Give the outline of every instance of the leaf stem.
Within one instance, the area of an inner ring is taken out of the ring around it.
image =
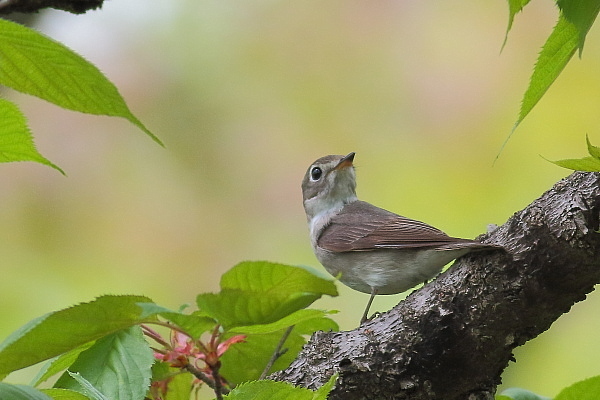
[[[270,370],[277,359],[283,355],[287,350],[281,350],[285,342],[291,333],[295,325],[290,325],[283,334],[278,343],[272,355],[259,378],[259,380],[265,379]]]

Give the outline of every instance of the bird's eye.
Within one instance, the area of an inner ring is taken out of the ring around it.
[[[311,170],[311,180],[313,181],[317,181],[321,178],[322,174],[322,171],[320,167],[313,167]]]

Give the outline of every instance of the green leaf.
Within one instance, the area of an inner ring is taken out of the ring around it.
[[[334,389],[338,376],[338,374],[333,374],[327,382],[316,391],[316,396],[312,399],[315,400],[326,400],[330,392]]]
[[[27,125],[26,119],[17,106],[10,101],[0,98],[0,162],[29,161],[37,162],[51,167],[59,171],[64,175],[64,171],[41,155],[35,147],[31,133]]]
[[[317,322],[314,321],[325,318],[333,323],[332,327],[338,326],[333,321],[325,317],[332,312],[326,312],[326,311],[311,309],[301,309],[281,319],[269,324],[243,326],[235,327],[229,330],[230,333],[259,334],[269,333],[282,330],[290,326],[309,321],[314,322],[316,326]]]
[[[81,393],[72,390],[60,389],[53,388],[51,389],[41,389],[42,392],[48,395],[55,400],[89,400],[89,398]]]
[[[579,55],[581,56],[586,36],[594,22],[600,10],[600,1],[596,0],[558,0],[557,4],[567,20],[568,20],[574,25],[578,32],[578,41]]]
[[[508,399],[517,400],[552,400],[546,397],[540,396],[530,391],[524,389],[516,388],[510,388],[503,391],[500,396],[496,396],[496,400],[510,400]]]
[[[257,381],[245,383],[238,386],[224,397],[228,400],[245,400],[249,399],[256,400],[326,400],[329,392],[333,389],[337,376],[335,375],[330,378],[328,382],[315,392],[304,388],[294,386],[286,382],[281,382],[266,380]]]
[[[128,120],[149,135],[153,140],[162,145],[161,141],[151,132],[132,113],[114,85],[92,64],[65,46],[29,28],[0,18],[0,84],[10,87],[18,91],[39,97],[64,108],[91,114],[123,117]]]
[[[140,296],[103,296],[91,302],[81,304],[36,318],[14,332],[0,344],[0,376],[67,352],[89,342],[139,323],[141,310],[137,303],[144,302],[152,302],[148,298]]]
[[[575,25],[570,21],[561,13],[557,24],[544,45],[536,63],[529,85],[523,98],[520,113],[517,121],[513,129],[513,133],[516,128],[529,113],[538,102],[565,67],[577,48],[579,41],[579,32]]]
[[[245,325],[267,324],[278,320],[300,309],[305,308],[324,294],[336,296],[337,290],[333,281],[322,278],[302,268],[266,262],[243,262],[234,267],[223,275],[221,279],[221,292],[217,294],[200,294],[197,298],[197,303],[200,311],[213,318],[227,328]]]
[[[191,337],[197,340],[204,332],[212,331],[217,323],[215,320],[209,317],[198,315],[197,313],[185,314],[167,309],[154,303],[139,303],[138,305],[143,309],[142,318],[158,315],[170,321],[179,327]]]
[[[226,351],[221,358],[222,366],[220,372],[229,382],[235,385],[245,382],[258,379],[272,356],[285,330],[281,330],[273,333],[247,336],[245,342],[235,344]],[[293,331],[285,341],[283,348],[287,350],[274,364],[270,371],[271,373],[288,367],[306,342],[304,337]]]
[[[329,313],[319,310],[303,309],[297,311],[282,319],[270,324],[245,326],[232,328],[226,336],[232,336],[238,334],[246,335],[246,341],[229,348],[221,358],[223,366],[221,372],[231,383],[238,383],[258,379],[274,352],[282,336],[289,326],[295,325],[282,347],[287,350],[275,363],[269,372],[271,373],[286,368],[295,358],[306,342],[304,335],[309,335],[318,330],[339,330],[338,324],[325,316]]]
[[[596,400],[600,398],[600,376],[597,376],[578,382],[564,389],[556,396],[555,400]]]
[[[528,4],[530,0],[508,0],[509,6],[509,17],[507,29],[505,34],[505,38],[502,47],[503,49],[507,41],[508,35],[512,27],[514,20],[515,15],[519,12],[521,12],[524,7]]]
[[[530,82],[522,101],[519,116],[512,130],[511,135],[538,102],[562,71],[578,48],[581,54],[586,36],[600,10],[600,0],[558,0],[557,2],[561,10],[558,22],[544,45],[536,63]]]
[[[589,154],[593,157],[597,159],[600,159],[600,147],[594,146],[591,143],[589,139],[588,135],[586,135],[586,141]]]
[[[80,386],[83,392],[85,392],[86,396],[93,400],[111,400],[102,393],[83,377],[79,373],[75,373],[69,372],[69,374]]]
[[[0,382],[0,399],[5,400],[52,400],[52,398],[46,394],[43,393],[32,387],[23,385],[14,385],[6,383]]]
[[[193,385],[193,376],[188,373],[184,374],[180,373],[173,376],[173,378],[169,381],[168,386],[168,390],[163,400],[189,400],[192,391]]]
[[[55,387],[76,390],[80,389],[81,382],[77,379],[73,379],[73,371],[77,373],[109,399],[114,400],[137,400],[143,398],[149,386],[152,373],[151,367],[154,362],[153,354],[144,338],[140,327],[135,326],[99,339],[93,346],[82,352],[69,369],[69,374],[64,374],[56,383]]]
[[[600,172],[600,159],[592,157],[586,157],[579,159],[567,159],[555,161],[547,160],[561,167],[573,170],[581,171],[596,172]]]
[[[165,395],[160,389],[158,394],[162,395],[164,400],[189,400],[193,385],[192,383],[194,378],[190,373],[182,373],[182,369],[171,367],[168,362],[156,361],[152,367],[152,382],[167,381],[167,390]],[[161,386],[151,389],[152,393]]]
[[[92,341],[54,358],[48,361],[33,380],[33,386],[38,386],[51,377],[65,370],[76,360],[80,353],[91,347],[95,343]]]

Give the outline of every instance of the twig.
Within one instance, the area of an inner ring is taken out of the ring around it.
[[[215,389],[215,384],[214,380],[209,377],[201,371],[195,367],[186,360],[183,364],[183,368],[189,372],[197,378],[207,384],[210,388]]]
[[[225,388],[223,387],[220,375],[219,374],[219,370],[221,366],[220,360],[211,368],[214,381],[215,384],[214,391],[216,395],[216,399],[218,400],[222,400],[223,398],[222,396]]]
[[[280,339],[272,355],[259,378],[259,380],[265,379],[270,370],[277,359],[283,355],[286,351],[280,351],[288,337],[291,333],[295,325],[289,326]]]
[[[182,362],[183,368],[194,375],[194,376],[208,385],[212,389],[216,392],[218,386],[220,389],[220,393],[225,394],[230,393],[228,389],[222,386],[220,379],[216,379],[218,372],[215,375],[215,370],[213,367],[213,376],[215,379],[210,378],[210,377],[185,360],[185,362]],[[215,382],[219,382],[218,384]]]

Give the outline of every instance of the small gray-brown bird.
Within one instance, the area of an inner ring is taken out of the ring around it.
[[[317,258],[329,273],[351,288],[371,295],[361,320],[361,324],[367,320],[368,312],[374,297],[379,294],[387,295],[401,293],[436,276],[447,263],[474,250],[497,249],[501,247],[472,240],[450,237],[440,230],[425,223],[401,216],[359,200],[356,195],[356,177],[353,162],[355,152],[345,155],[329,155],[316,160],[308,169],[302,182],[303,202],[309,226],[312,248]]]

